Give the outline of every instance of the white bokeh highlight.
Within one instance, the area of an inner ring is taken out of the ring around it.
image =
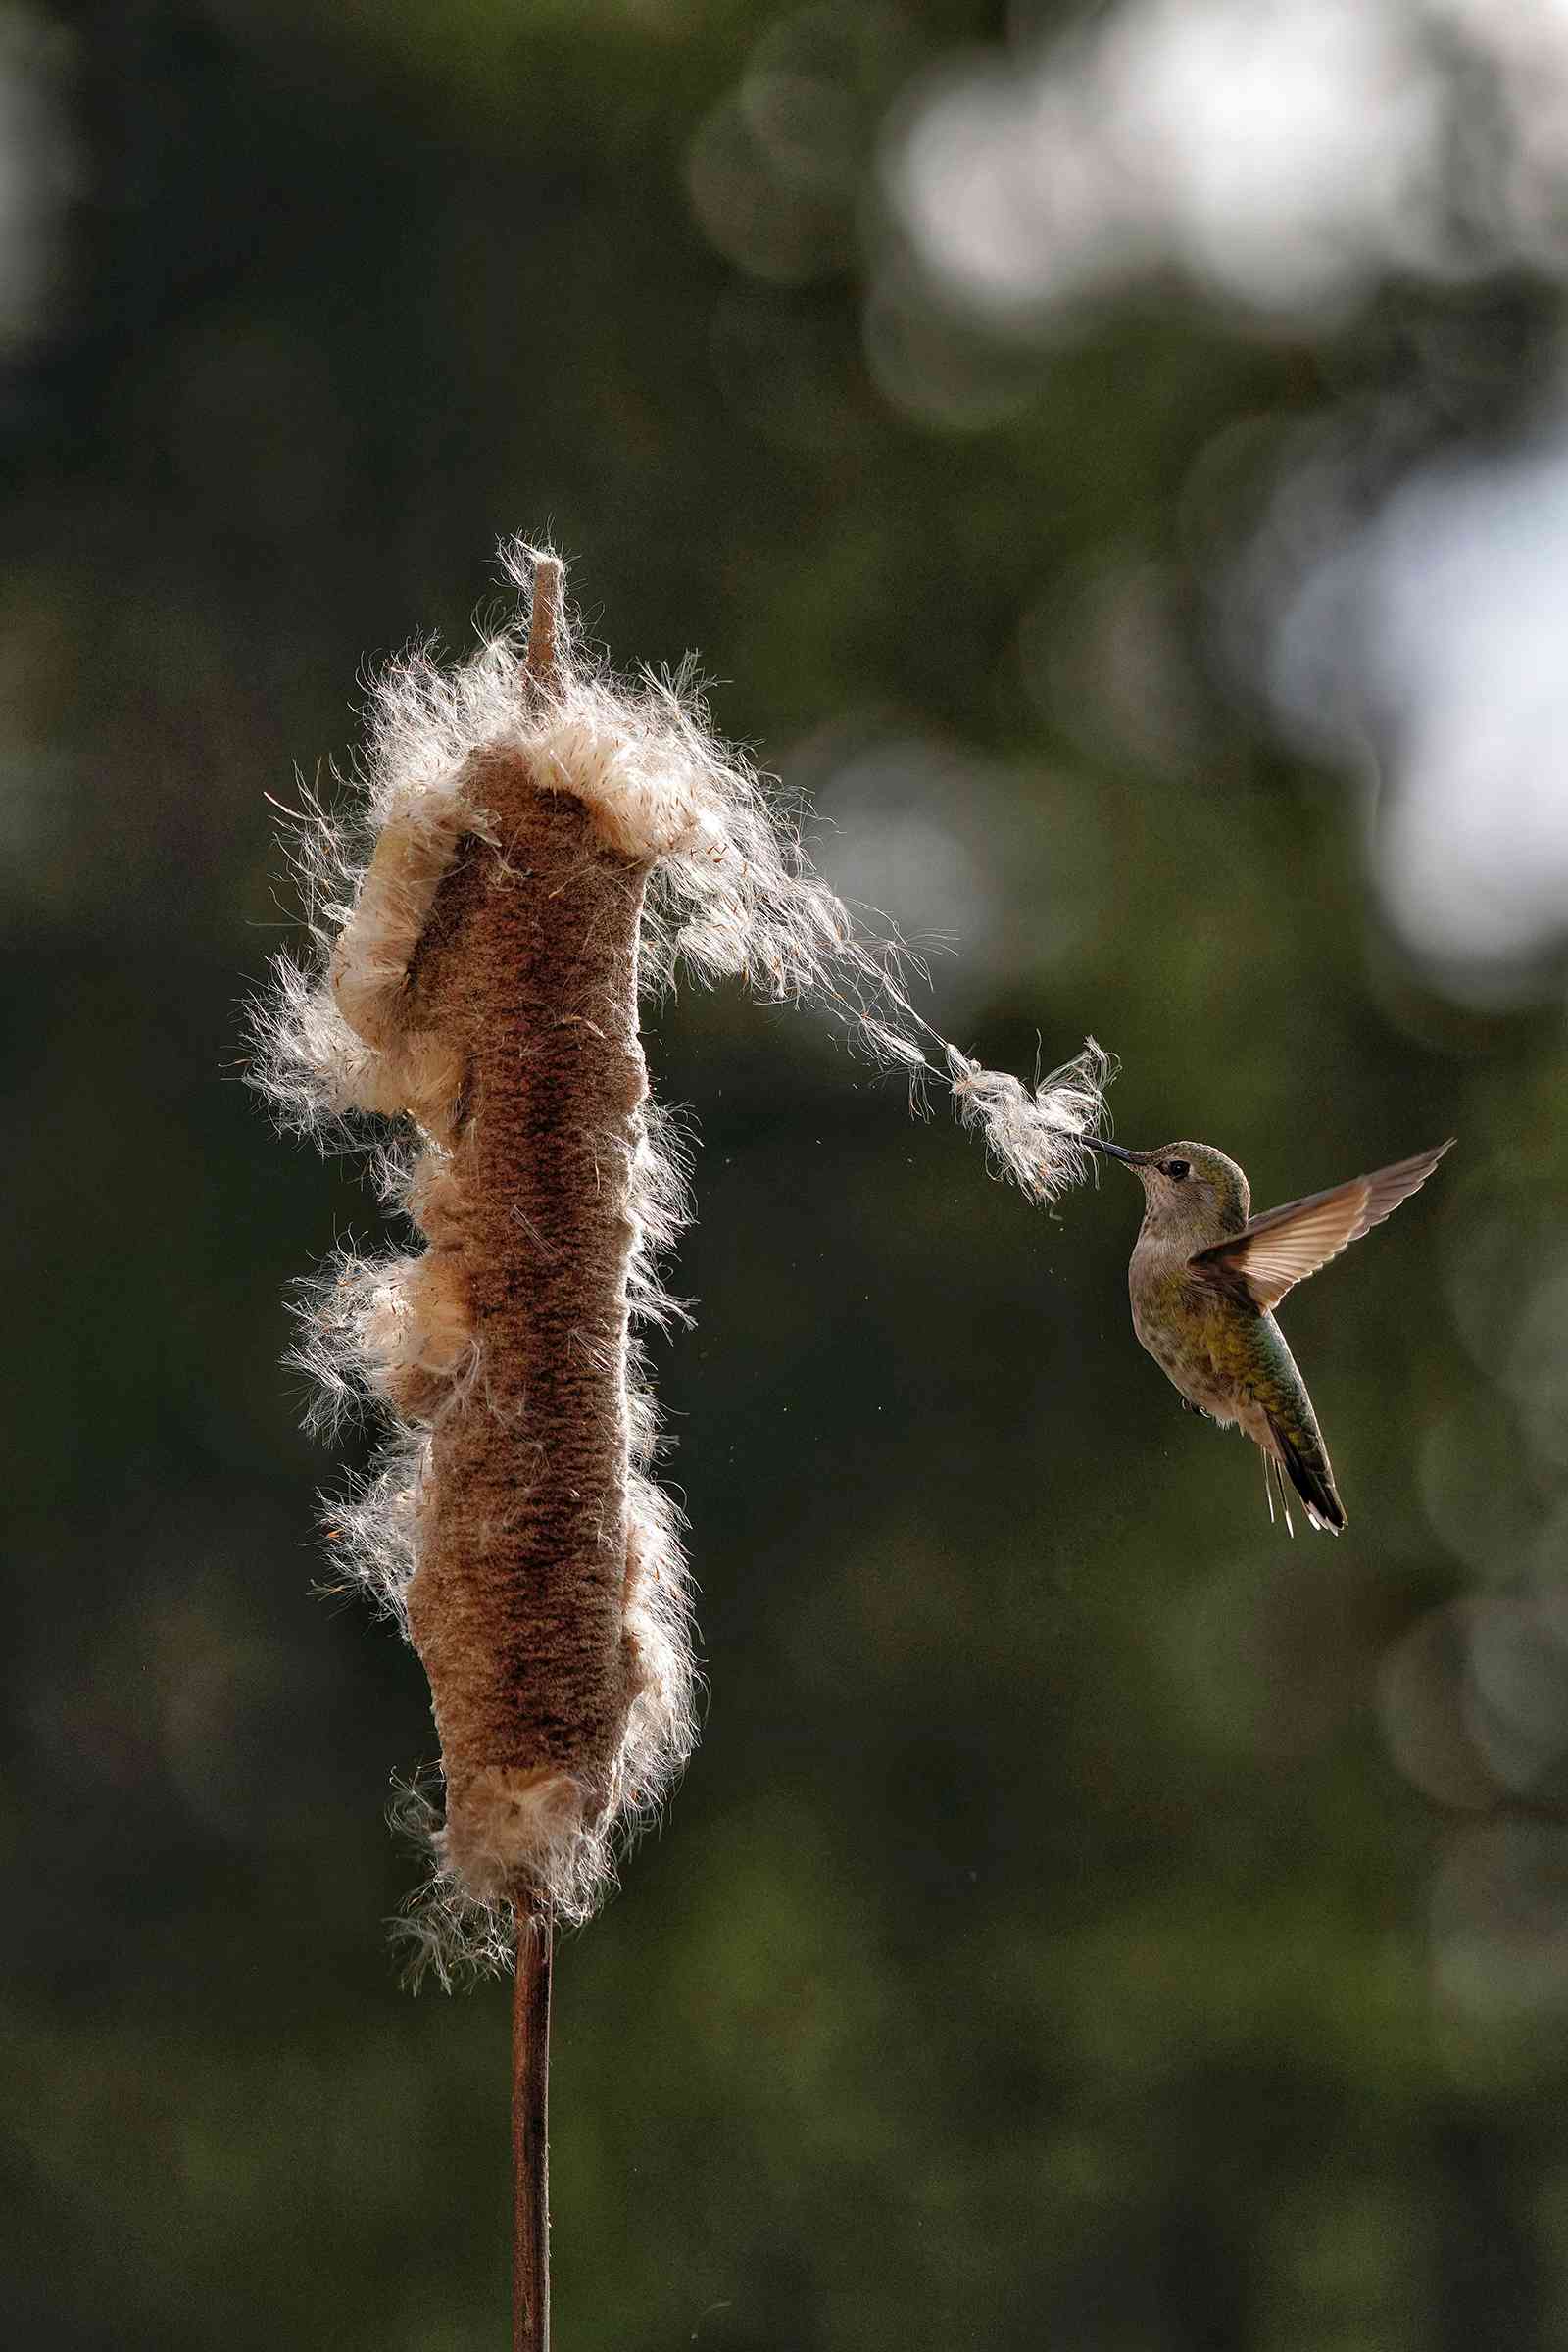
[[[1369,520],[1336,534],[1280,611],[1268,682],[1276,709],[1311,748],[1357,762],[1370,751],[1379,786],[1369,850],[1374,877],[1393,926],[1455,995],[1483,1004],[1532,993],[1536,975],[1568,937],[1568,406],[1532,447],[1418,467]]]
[[[1048,367],[1054,346],[1129,301],[1198,300],[1245,334],[1333,335],[1396,282],[1479,283],[1520,270],[1568,279],[1568,0],[1123,0],[1078,30],[946,60],[896,106],[884,131],[880,181],[887,232],[867,306],[867,351],[889,397],[942,424],[989,420],[975,336],[989,336],[1005,407],[1021,352]],[[1343,481],[1302,475],[1287,452],[1278,505],[1316,542],[1303,549],[1272,514],[1265,556],[1246,565],[1266,696],[1298,741],[1372,785],[1368,863],[1392,929],[1434,982],[1465,1003],[1498,1006],[1553,991],[1568,939],[1568,796],[1557,752],[1568,725],[1568,664],[1561,610],[1568,567],[1568,387],[1561,410],[1525,445],[1420,465],[1370,510],[1356,469],[1389,420],[1344,413]],[[888,367],[888,315],[907,324],[923,313],[925,345],[943,337],[967,358],[958,415],[940,369]]]

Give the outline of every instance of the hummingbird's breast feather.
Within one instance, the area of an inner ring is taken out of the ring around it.
[[[1249,1422],[1257,1366],[1261,1318],[1255,1308],[1242,1306],[1191,1273],[1186,1250],[1157,1240],[1138,1245],[1129,1268],[1129,1288],[1135,1331],[1140,1342],[1185,1397],[1220,1423]]]

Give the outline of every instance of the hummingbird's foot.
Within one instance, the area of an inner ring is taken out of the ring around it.
[[[1220,1426],[1215,1416],[1183,1396],[1181,1401],[1184,1410],[1195,1414],[1212,1426]]]

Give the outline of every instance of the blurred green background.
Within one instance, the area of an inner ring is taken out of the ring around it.
[[[243,1080],[242,1003],[294,919],[267,795],[352,752],[362,666],[427,629],[461,652],[503,531],[551,535],[594,631],[623,662],[704,655],[718,722],[814,802],[820,866],[929,950],[937,1026],[1021,1074],[1096,1034],[1122,1056],[1121,1140],[1210,1139],[1243,1159],[1262,1206],[1460,1134],[1430,1190],[1286,1309],[1350,1511],[1341,1544],[1269,1529],[1251,1450],[1188,1419],[1130,1333],[1123,1282],[1138,1201],[1118,1170],[1045,1215],[995,1184],[944,1111],[926,1126],[808,1017],[685,993],[649,1013],[657,1084],[700,1131],[699,1217],[675,1271],[700,1327],[655,1352],[701,1594],[707,1735],[664,1829],[559,1964],[554,2123],[556,2333],[570,2352],[1528,2352],[1568,2342],[1568,1694],[1564,951],[1568,930],[1567,17],[1499,0],[1124,0],[1093,9],[768,5],[753,0],[127,0],[74,9],[0,5],[0,412],[9,462],[0,636],[10,1202],[5,1836],[4,2338],[15,2345],[462,2352],[506,2340],[506,1993],[402,1994],[383,1933],[416,1870],[380,1823],[390,1780],[434,1753],[422,1677],[387,1630],[313,1596],[315,1490],[342,1468],[298,1432],[285,1286],[375,1211],[352,1171],[276,1141]]]

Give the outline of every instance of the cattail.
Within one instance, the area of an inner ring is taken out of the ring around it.
[[[680,1314],[661,1281],[660,1258],[685,1220],[686,1187],[677,1138],[650,1102],[637,1022],[638,996],[682,965],[700,975],[738,974],[760,997],[817,1004],[877,1063],[952,1089],[964,1118],[982,1125],[996,1162],[1043,1200],[1084,1174],[1109,1064],[1095,1046],[1032,1094],[952,1050],[909,1004],[895,943],[864,943],[750,765],[714,741],[690,678],[617,683],[570,638],[558,561],[514,544],[502,552],[528,616],[489,633],[466,664],[445,671],[424,651],[398,663],[374,688],[358,839],[313,801],[299,828],[298,860],[318,953],[308,969],[283,959],[259,1020],[259,1078],[283,1119],[333,1145],[371,1142],[382,1197],[416,1227],[422,1247],[386,1261],[345,1257],[310,1295],[301,1356],[321,1380],[321,1415],[371,1397],[389,1426],[377,1468],[332,1510],[333,1556],[402,1624],[426,1666],[440,1739],[444,1814],[429,1824],[435,1868],[415,1927],[437,1969],[509,1957],[519,1913],[584,1918],[610,1883],[617,1838],[659,1803],[692,1747],[694,1672],[677,1513],[650,1476],[658,1419],[641,1376],[636,1325]]]

